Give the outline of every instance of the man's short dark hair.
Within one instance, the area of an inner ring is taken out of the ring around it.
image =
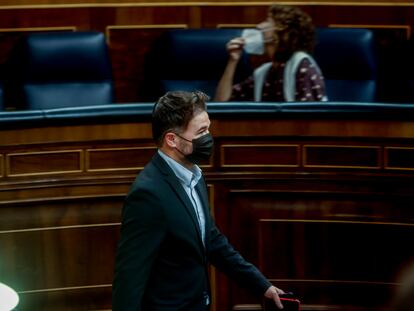
[[[179,91],[175,91],[173,92],[168,92],[157,101],[154,106],[152,116],[152,125],[153,139],[158,146],[162,145],[164,135],[169,131],[174,131],[179,133],[185,130],[193,117],[198,114],[206,110],[206,101],[210,100],[206,94],[200,91],[191,92]]]

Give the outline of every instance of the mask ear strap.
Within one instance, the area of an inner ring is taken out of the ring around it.
[[[182,139],[186,140],[187,142],[191,142],[192,144],[192,141],[187,139],[183,137],[177,133],[174,134],[176,135]]]
[[[177,146],[177,144],[174,148],[182,155],[185,157],[188,156],[182,152]],[[173,133],[182,139],[187,141],[190,142],[192,141],[190,141],[176,133]]]
[[[181,151],[181,150],[176,147],[175,148],[179,153],[185,157],[187,156]]]

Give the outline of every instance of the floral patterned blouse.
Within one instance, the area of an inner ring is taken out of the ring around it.
[[[301,61],[298,67],[296,74],[296,88],[295,101],[322,101],[326,94],[324,78],[319,72],[319,70],[306,58]],[[267,75],[263,86],[262,101],[267,102],[282,102],[286,101],[283,92],[283,79],[285,63],[281,63],[278,67],[271,67]],[[254,81],[253,76],[251,76],[242,82],[233,86],[231,101],[254,101]]]

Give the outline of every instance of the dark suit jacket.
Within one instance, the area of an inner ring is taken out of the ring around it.
[[[118,247],[113,288],[113,310],[142,310],[147,311],[160,310],[205,310],[204,294],[209,292],[207,264],[210,263],[241,285],[249,288],[259,294],[263,294],[270,284],[258,270],[240,256],[217,229],[209,212],[207,190],[204,179],[195,186],[201,199],[206,217],[206,246],[202,242],[199,227],[193,206],[181,184],[167,163],[157,153],[136,179],[125,201],[122,216],[121,236]]]

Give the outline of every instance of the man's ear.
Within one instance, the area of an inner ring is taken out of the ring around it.
[[[176,146],[176,135],[174,133],[170,132],[169,132],[165,134],[164,138],[164,142],[167,146],[171,148],[175,148]]]

